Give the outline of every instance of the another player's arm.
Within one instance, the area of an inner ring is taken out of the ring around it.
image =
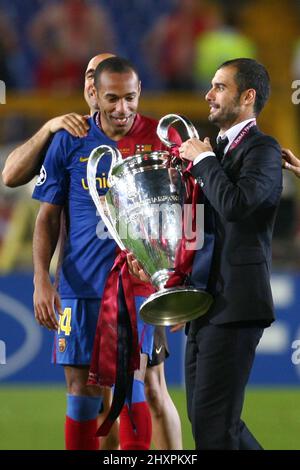
[[[283,167],[284,168],[288,170],[293,172],[296,176],[300,178],[300,159],[299,159],[295,156],[291,150],[287,149],[282,149]]]
[[[59,326],[55,311],[62,315],[60,299],[58,294],[51,281],[49,271],[50,263],[55,250],[59,235],[61,206],[46,203],[42,203],[37,217],[34,231],[33,242],[34,281],[34,295],[33,299],[34,303],[35,318],[40,325],[46,327],[51,330],[56,330]]]
[[[2,174],[3,181],[6,186],[15,187],[28,183],[38,172],[44,155],[45,146],[49,143],[51,136],[60,129],[64,129],[72,135],[76,137],[81,137],[86,136],[89,127],[85,117],[75,113],[68,114],[56,117],[46,122],[38,132],[25,142],[12,151],[7,158]]]

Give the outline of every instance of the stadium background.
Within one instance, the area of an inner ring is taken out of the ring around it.
[[[83,82],[74,82],[72,72],[79,72],[93,53],[91,49],[82,53],[81,61],[72,61],[64,76],[46,68],[42,58],[54,61],[54,70],[70,58],[67,51],[52,39],[42,15],[36,23],[33,18],[56,4],[69,6],[81,3],[88,10],[94,3],[101,8],[97,13],[106,15],[110,43],[99,36],[99,43],[94,44],[96,53],[110,50],[131,59],[139,69],[144,88],[140,109],[144,113],[158,118],[170,112],[185,114],[195,123],[201,136],[216,136],[216,130],[207,124],[207,107],[203,98],[208,85],[206,77],[213,73],[215,65],[246,50],[266,65],[271,75],[272,98],[258,121],[265,132],[274,135],[283,147],[290,147],[299,155],[299,105],[292,102],[293,80],[300,80],[299,50],[300,38],[300,2],[295,0],[212,1],[190,0],[182,1],[174,19],[175,0],[105,0],[101,1],[63,0],[59,2],[35,0],[0,0],[0,79],[5,82],[6,88],[0,87],[0,168],[10,150],[33,133],[46,120],[57,115],[73,111],[87,113],[81,90]],[[37,206],[30,198],[32,188],[30,184],[16,190],[6,188],[0,182],[0,449],[63,449],[63,427],[65,400],[62,369],[50,366],[51,334],[35,326],[32,309],[32,282],[31,237]],[[300,274],[299,180],[285,173],[283,195],[274,238],[274,258],[272,284],[278,320],[266,333],[259,349],[247,394],[244,413],[250,427],[267,449],[300,449],[299,433],[300,427],[300,320],[299,316]],[[185,449],[194,448],[186,415],[183,382],[183,354],[185,338],[183,334],[169,334],[171,356],[166,364],[168,384],[182,418]],[[174,32],[166,39],[175,43],[184,29],[176,30],[176,19],[188,27],[191,20],[188,10],[197,7],[199,16],[195,35],[181,38],[182,42],[178,42],[178,69],[186,67],[173,81],[166,73],[164,65],[175,61],[170,48],[165,48],[161,61],[155,64],[155,41],[159,39],[162,50],[165,45],[160,25]],[[184,53],[179,54],[180,44],[184,44],[183,52],[191,48],[195,54],[183,59]],[[202,58],[208,69],[199,67]]]

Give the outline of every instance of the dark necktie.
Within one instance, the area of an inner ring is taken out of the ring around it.
[[[224,155],[224,151],[229,141],[228,137],[227,136],[224,138],[219,138],[216,146],[214,150],[217,158],[218,158],[219,161],[222,161]]]

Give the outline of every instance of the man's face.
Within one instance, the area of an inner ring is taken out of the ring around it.
[[[243,110],[241,102],[241,96],[238,91],[237,85],[235,81],[236,68],[233,66],[228,66],[217,70],[217,71],[212,81],[212,87],[206,95],[205,98],[209,103],[210,111],[208,118],[209,121],[217,125],[220,129],[225,130],[229,129],[233,125],[238,122],[242,114]]]
[[[98,109],[97,100],[95,93],[94,86],[94,73],[97,66],[101,62],[106,59],[115,56],[112,54],[108,53],[104,53],[96,56],[91,59],[87,66],[85,74],[84,93],[84,97],[92,113]]]
[[[133,124],[137,111],[141,87],[140,82],[136,74],[132,71],[124,73],[115,73],[104,71],[99,78],[99,82],[96,90],[98,107],[101,111],[100,117],[101,121],[101,125],[105,133],[112,138],[120,138],[128,133]]]

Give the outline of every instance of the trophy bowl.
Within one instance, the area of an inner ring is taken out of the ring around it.
[[[182,162],[178,161],[174,165],[168,151],[161,151],[137,154],[123,160],[119,151],[113,147],[102,145],[93,150],[89,158],[87,170],[87,177],[90,193],[101,216],[109,231],[121,249],[131,251],[158,291],[150,296],[141,306],[140,314],[144,321],[151,324],[161,326],[173,325],[195,319],[207,312],[213,300],[211,295],[203,290],[188,286],[164,287],[175,270],[176,256],[181,244],[183,212],[186,195],[186,185],[182,173]],[[100,200],[96,187],[96,175],[98,163],[103,156],[111,153],[112,161],[108,179],[109,189],[104,198],[104,202]]]

